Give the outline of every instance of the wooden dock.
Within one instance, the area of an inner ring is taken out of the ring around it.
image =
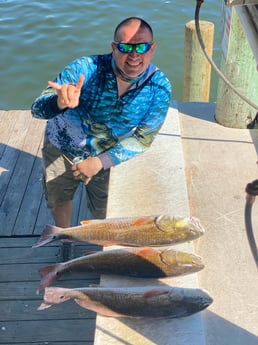
[[[41,184],[41,147],[45,124],[43,120],[36,120],[32,118],[29,111],[13,111],[11,112],[0,112],[0,171],[1,175],[0,198],[0,253],[1,257],[0,270],[0,305],[1,309],[0,336],[0,345],[22,344],[31,345],[126,345],[190,345],[205,345],[205,339],[203,318],[201,313],[180,319],[152,319],[148,320],[107,318],[79,307],[74,301],[69,301],[41,311],[36,310],[42,301],[42,297],[35,294],[40,282],[37,268],[57,262],[59,247],[57,242],[38,248],[31,248],[47,222],[54,223],[46,209]],[[144,215],[171,214],[189,216],[189,210],[178,111],[175,103],[169,110],[167,118],[157,138],[148,152],[112,169],[110,179],[107,217],[140,216]],[[195,288],[199,287],[197,273],[188,276],[164,278],[163,281],[146,279],[104,275],[100,277],[93,274],[85,276],[65,275],[54,285],[66,287],[81,287],[100,282],[102,286],[125,286],[165,284],[165,285]],[[80,220],[87,218],[87,210],[85,204],[84,189],[82,185],[76,194],[73,218],[73,225],[78,224]],[[84,244],[75,244],[75,258],[87,250],[100,249],[96,246]],[[178,250],[194,252],[194,244],[190,242],[175,246]]]
[[[37,239],[47,223],[53,224],[53,220],[46,207],[41,182],[41,150],[44,133],[45,121],[32,118],[30,111],[18,111],[0,111],[0,259],[0,344],[9,345],[23,344],[30,345],[41,345],[45,344],[54,345],[92,345],[94,341],[96,314],[80,307],[72,301],[56,307],[41,311],[36,310],[42,300],[42,295],[35,295],[40,281],[38,269],[43,266],[56,263],[59,259],[59,243],[39,248],[31,248]],[[67,287],[86,286],[99,283],[99,276],[95,274],[84,275],[64,275],[56,285]],[[88,215],[85,200],[85,189],[82,184],[75,195],[72,225],[77,225],[81,219],[86,219]],[[97,246],[76,244],[75,249],[75,257],[82,255],[85,251],[98,249]]]

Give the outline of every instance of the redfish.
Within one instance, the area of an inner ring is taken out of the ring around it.
[[[106,219],[102,220],[88,220],[80,222],[83,225],[67,228],[59,228],[51,225],[47,225],[38,241],[33,247],[38,247],[56,240],[66,240],[78,242],[89,242],[105,246],[115,244],[133,246],[164,246],[193,240],[203,235],[204,230],[198,219],[192,217],[188,218],[184,217],[167,215],[162,215],[158,216],[147,216],[139,218],[134,217]]]
[[[103,316],[114,317],[120,317],[169,318],[178,318],[187,316],[198,312],[208,307],[213,301],[207,292],[200,289],[173,287],[163,285],[157,286],[137,287],[115,288],[91,288],[93,287],[69,289],[54,287],[46,288],[44,297],[44,301],[38,308],[39,311],[50,307],[54,304],[58,304],[72,299],[82,307],[93,311]]]
[[[94,253],[87,254],[87,256],[77,258],[66,262],[48,266],[38,269],[42,278],[38,293],[42,292],[44,288],[50,285],[60,277],[63,273],[67,272],[82,273],[93,272],[101,274],[114,274],[126,276],[145,278],[159,278],[189,274],[200,270],[205,267],[200,256],[185,252],[175,251],[170,248],[163,249],[145,248],[124,248],[120,249],[101,251]]]

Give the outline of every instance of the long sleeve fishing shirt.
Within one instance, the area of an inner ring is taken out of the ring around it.
[[[77,107],[64,110],[60,110],[57,105],[57,94],[55,89],[48,87],[43,92],[33,103],[31,108],[33,117],[44,119],[48,119],[46,127],[46,135],[51,143],[63,152],[76,156],[99,156],[105,169],[125,161],[143,152],[150,146],[163,123],[167,113],[171,96],[171,87],[170,83],[163,73],[153,64],[149,65],[140,81],[131,85],[130,89],[119,98],[116,78],[112,66],[112,54],[99,55],[87,56],[75,60],[65,67],[55,80],[59,84],[71,83],[76,84],[81,74],[85,76],[84,83],[81,92],[79,103]]]

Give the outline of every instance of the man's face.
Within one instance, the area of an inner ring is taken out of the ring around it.
[[[138,54],[135,49],[130,53],[122,53],[118,50],[116,44],[112,43],[113,56],[118,67],[120,69],[130,78],[135,78],[143,72],[147,67],[150,61],[153,57],[156,45],[154,42],[149,51],[143,54]],[[150,32],[147,28],[140,28],[140,23],[136,22],[126,26],[121,27],[117,33],[116,41],[119,42],[136,44],[139,43],[152,42],[152,36]]]

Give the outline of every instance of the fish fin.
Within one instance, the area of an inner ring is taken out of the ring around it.
[[[98,251],[86,251],[88,252],[84,252],[83,255],[83,256],[87,256],[93,254],[94,254]]]
[[[46,225],[46,226],[41,235],[38,241],[32,246],[33,248],[42,246],[55,240],[55,235],[59,233],[65,229],[61,228],[51,225]]]
[[[143,297],[146,298],[151,298],[157,296],[163,295],[168,293],[167,291],[163,289],[155,288],[156,289],[152,289],[144,293]]]
[[[79,222],[81,223],[79,224],[83,225],[88,224],[92,221],[88,220],[83,220]]]
[[[56,266],[59,266],[59,264],[55,265],[52,265],[46,266],[39,268],[38,273],[39,271],[39,273],[42,278],[49,274],[51,272],[55,271]]]
[[[38,310],[43,310],[51,307],[53,304],[49,304],[44,302],[42,303],[41,304],[37,309]]]
[[[84,220],[80,221],[81,226],[82,225],[85,225],[93,223],[96,223],[100,221],[101,220],[95,219],[91,219],[89,220]]]
[[[62,273],[61,268],[59,271],[59,268],[63,265],[61,264],[57,264],[55,265],[51,265],[43,267],[39,269],[39,272],[42,278],[40,285],[36,293],[39,294],[48,286],[49,286],[55,281],[62,275]]]
[[[119,244],[116,242],[107,242],[103,241],[101,242],[100,240],[99,244],[103,246],[107,247],[115,245]]]
[[[154,220],[153,217],[141,217],[134,220],[134,225],[138,225],[139,226],[149,224],[153,224]]]
[[[113,242],[98,240],[90,240],[88,241],[92,244],[95,244],[101,246],[106,246],[104,247],[112,246],[117,244],[117,242]]]
[[[124,317],[125,315],[114,311],[110,308],[100,303],[101,302],[95,303],[90,303],[84,300],[85,299],[75,298],[74,301],[81,307],[90,310],[99,314],[100,315],[107,317]]]
[[[157,250],[153,249],[155,248],[148,247],[144,247],[137,252],[137,256],[145,257],[149,255],[157,253]]]

